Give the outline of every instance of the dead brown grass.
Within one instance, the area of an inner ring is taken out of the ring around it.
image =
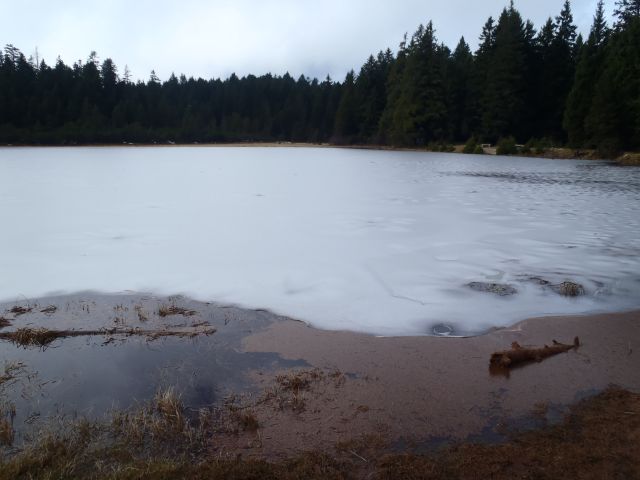
[[[0,316],[0,329],[13,325],[12,324],[10,320]]]
[[[138,316],[138,320],[141,322],[146,322],[148,319],[148,315],[140,305],[136,305],[138,306],[135,306],[135,310]]]
[[[155,407],[158,412],[167,417],[177,417],[182,415],[183,407],[180,396],[173,387],[168,387],[168,388],[158,391],[154,398]]]
[[[158,316],[163,317],[174,315],[191,316],[198,314],[195,310],[190,310],[180,307],[173,305],[168,306],[163,304],[158,311]]]
[[[4,417],[0,417],[0,446],[12,446],[14,439],[14,430],[11,423],[8,419]]]
[[[237,423],[240,428],[244,431],[248,431],[252,432],[257,431],[260,427],[259,422],[254,412],[250,410],[246,410],[242,411],[237,411],[232,413],[232,417]]]
[[[640,166],[640,153],[626,153],[618,158],[617,161],[620,165],[627,166]]]
[[[284,374],[276,376],[276,382],[283,390],[298,393],[303,390],[309,390],[312,383],[318,381],[323,377],[323,373],[317,369],[312,370],[300,371],[294,371]]]
[[[640,395],[616,388],[611,389],[574,407],[572,412],[562,424],[535,431],[517,435],[508,443],[496,445],[462,444],[430,456],[387,456],[380,462],[377,478],[439,479],[444,478],[474,479],[479,478],[510,479],[522,478],[541,479],[640,479]]]
[[[215,328],[202,329],[198,330],[172,330],[168,329],[158,330],[145,330],[134,328],[117,328],[94,330],[51,330],[43,328],[21,328],[11,332],[0,332],[0,340],[6,340],[25,348],[31,347],[44,348],[48,347],[51,343],[57,339],[72,337],[87,336],[108,336],[111,340],[115,336],[143,336],[150,340],[154,340],[165,337],[191,338],[202,335],[208,336],[216,332]]]
[[[32,307],[15,306],[8,310],[16,316],[18,316],[29,313],[32,311]]]
[[[54,331],[43,328],[21,328],[12,332],[0,333],[0,339],[9,340],[15,344],[25,347],[35,346],[36,347],[46,347],[56,339],[65,336],[65,332]]]
[[[312,390],[320,385],[332,385],[336,388],[340,387],[346,380],[345,374],[337,370],[327,373],[317,368],[310,370],[292,370],[275,377],[275,385],[267,388],[258,403],[272,403],[280,410],[290,410],[296,413],[300,413],[306,410],[308,395],[313,394]]]
[[[118,479],[222,478],[229,479],[379,479],[505,479],[577,480],[586,479],[640,479],[640,394],[615,388],[610,389],[575,406],[562,424],[526,433],[514,434],[510,441],[500,444],[460,443],[427,455],[389,454],[386,438],[372,435],[337,442],[334,452],[307,452],[289,459],[270,462],[259,459],[244,459],[234,451],[227,456],[213,453],[208,443],[211,433],[202,433],[186,419],[182,430],[175,431],[168,420],[176,409],[175,395],[161,391],[157,398],[170,405],[159,409],[156,401],[141,412],[121,415],[113,422],[121,428],[99,426],[84,422],[64,435],[42,435],[37,442],[11,457],[0,457],[0,480],[41,478]]]

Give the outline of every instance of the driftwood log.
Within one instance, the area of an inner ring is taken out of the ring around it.
[[[499,351],[492,354],[490,360],[490,366],[501,368],[509,368],[519,364],[536,361],[539,362],[548,357],[574,349],[577,349],[580,345],[579,337],[575,337],[573,344],[565,344],[559,343],[554,340],[551,346],[546,345],[541,348],[525,348],[519,345],[518,342],[513,342],[511,350]]]

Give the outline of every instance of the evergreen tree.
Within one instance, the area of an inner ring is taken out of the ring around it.
[[[526,93],[525,58],[527,53],[525,25],[519,13],[511,3],[509,9],[505,8],[500,16],[495,32],[493,48],[487,59],[487,65],[488,71],[480,106],[482,122],[481,129],[484,138],[493,141],[513,133],[513,129],[522,123],[524,114]]]
[[[640,15],[640,0],[617,0],[615,4],[616,6],[613,14],[619,19],[616,23],[616,28],[621,29],[630,23],[633,19],[637,19]]]
[[[336,143],[343,143],[345,144],[352,143],[358,133],[357,112],[358,106],[356,97],[355,80],[355,74],[352,69],[347,75],[342,90],[342,97],[336,113],[333,141]]]
[[[609,31],[604,14],[603,0],[599,0],[589,36],[586,43],[580,50],[578,63],[572,89],[567,101],[563,124],[568,136],[569,144],[574,147],[587,146],[586,142],[585,121],[591,106],[595,86],[600,76],[604,59],[604,49],[609,36]]]
[[[420,26],[408,42],[406,36],[395,56],[390,50],[369,56],[356,75],[352,70],[341,84],[328,78],[321,82],[301,76],[296,80],[288,74],[237,77],[234,73],[226,79],[198,79],[172,75],[164,82],[152,71],[148,81],[133,82],[127,66],[121,79],[112,59],[100,60],[94,51],[86,61],[65,65],[59,57],[52,68],[36,54],[27,59],[18,48],[8,44],[0,56],[0,143],[164,142],[286,140],[347,143],[382,143],[406,146],[484,138],[489,141],[513,137],[522,142],[532,137],[548,136],[561,143],[566,137],[573,146],[594,146],[607,151],[640,148],[640,110],[639,9],[637,0],[618,0],[616,4],[616,28],[610,33],[605,20],[602,1],[598,5],[591,30],[585,42],[577,34],[568,0],[555,20],[550,18],[537,34],[532,22],[524,21],[511,2],[496,23],[491,16],[482,29],[478,50],[473,55],[463,38],[452,52],[436,40],[433,25]]]
[[[575,51],[576,27],[573,23],[573,18],[569,1],[565,0],[562,11],[553,24],[553,36],[550,43],[551,28],[551,21],[547,22],[541,33],[540,42],[541,54],[540,79],[538,83],[541,89],[538,99],[539,110],[537,116],[539,128],[537,135],[554,138],[563,141],[565,136],[562,126],[564,111],[575,73]]]
[[[474,106],[471,95],[471,84],[473,80],[474,66],[474,60],[470,49],[463,36],[462,37],[452,55],[447,76],[448,80],[449,96],[448,130],[452,139],[459,141],[463,141],[469,138],[472,133],[473,106]]]
[[[640,48],[640,18],[631,18],[617,31],[613,34],[605,49],[605,56],[603,69],[596,86],[592,105],[585,122],[586,134],[589,142],[605,154],[612,155],[626,149],[632,150],[640,148]],[[620,15],[618,20],[622,22],[624,18]]]
[[[447,113],[445,77],[449,52],[444,46],[438,45],[433,25],[430,21],[425,28],[422,24],[414,34],[406,50],[403,54],[401,74],[395,79],[397,83],[387,105],[386,136],[392,144],[408,146],[424,145],[434,140],[440,140],[447,135],[446,127]]]
[[[395,121],[394,116],[396,112],[402,92],[402,88],[401,84],[403,79],[406,67],[408,53],[407,44],[407,36],[406,33],[403,40],[399,46],[399,50],[395,62],[390,70],[387,82],[387,99],[386,104],[380,119],[377,137],[380,143],[387,144],[391,143]]]

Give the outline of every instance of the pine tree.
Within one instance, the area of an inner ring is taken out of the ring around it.
[[[466,141],[472,134],[473,103],[471,95],[471,83],[473,79],[473,74],[474,60],[470,49],[463,36],[452,54],[447,75],[448,81],[447,83],[449,91],[448,130],[452,139],[459,141]]]
[[[393,55],[389,49],[385,52],[379,52],[377,57],[371,56],[363,66],[358,75],[355,85],[359,106],[357,115],[359,124],[358,135],[358,141],[362,143],[368,143],[376,140],[377,131],[381,116],[386,104],[387,94],[387,80],[389,72],[394,60]]]
[[[357,115],[358,104],[356,99],[355,78],[355,74],[353,70],[347,74],[342,90],[342,96],[336,113],[333,140],[335,143],[344,144],[349,144],[353,142],[358,132]]]
[[[525,63],[526,53],[526,38],[525,25],[518,11],[512,5],[507,9],[505,8],[500,16],[495,32],[493,48],[487,59],[487,77],[483,89],[484,93],[480,103],[482,118],[482,134],[485,139],[495,141],[501,137],[513,134],[513,127],[521,124],[525,108],[526,88]]]
[[[604,14],[603,0],[599,0],[588,40],[580,51],[578,63],[572,89],[568,97],[563,124],[568,136],[569,144],[574,147],[588,146],[585,128],[585,121],[591,107],[595,86],[601,74],[604,58],[604,49],[609,36],[609,31]]]
[[[617,0],[615,4],[616,6],[613,14],[619,19],[616,23],[616,29],[622,29],[627,25],[634,19],[640,17],[640,0]]]
[[[626,149],[632,150],[640,148],[640,48],[640,18],[634,18],[613,34],[605,49],[604,67],[596,85],[592,105],[585,122],[588,141],[605,154],[612,155]]]
[[[433,25],[430,21],[426,27],[421,25],[415,33],[406,49],[398,59],[403,69],[399,76],[396,70],[394,80],[395,84],[390,94],[387,110],[383,116],[382,123],[388,129],[386,133],[390,142],[395,145],[403,145],[407,146],[424,145],[434,140],[441,140],[446,134],[446,119],[447,113],[445,76],[449,51],[444,47],[437,44]]]
[[[565,0],[561,14],[555,18],[553,36],[549,44],[550,22],[547,23],[541,32],[540,41],[541,54],[540,77],[538,83],[541,89],[538,98],[539,111],[537,116],[539,128],[538,135],[557,139],[563,141],[565,135],[562,125],[567,100],[572,84],[575,73],[575,49],[576,31],[569,1]]]

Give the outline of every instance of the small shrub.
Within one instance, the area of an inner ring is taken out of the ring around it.
[[[430,142],[426,147],[428,151],[435,152],[451,152],[455,150],[455,147],[446,143],[442,142]]]
[[[497,145],[497,149],[496,151],[497,155],[510,155],[517,154],[518,152],[516,145],[515,137],[508,137],[500,139]]]
[[[628,153],[618,157],[617,161],[620,165],[627,166],[640,166],[640,154],[636,153]],[[1,323],[1,317],[0,320]]]
[[[448,153],[453,152],[455,151],[455,147],[452,145],[443,143],[442,145],[441,143],[441,152],[445,152]]]
[[[483,147],[480,145],[476,145],[475,150],[474,148],[473,154],[483,154],[485,153]]]
[[[466,143],[464,147],[462,152],[465,154],[474,154],[478,146],[477,140],[475,137],[471,137]]]
[[[535,141],[534,146],[535,147],[535,151],[537,154],[541,154],[546,153],[544,152],[553,146],[553,145],[552,141],[548,138],[547,139],[546,137],[539,140]]]
[[[521,151],[521,153],[527,154],[531,153],[531,152],[535,146],[535,141],[532,137],[532,139],[529,139],[522,148]]]

